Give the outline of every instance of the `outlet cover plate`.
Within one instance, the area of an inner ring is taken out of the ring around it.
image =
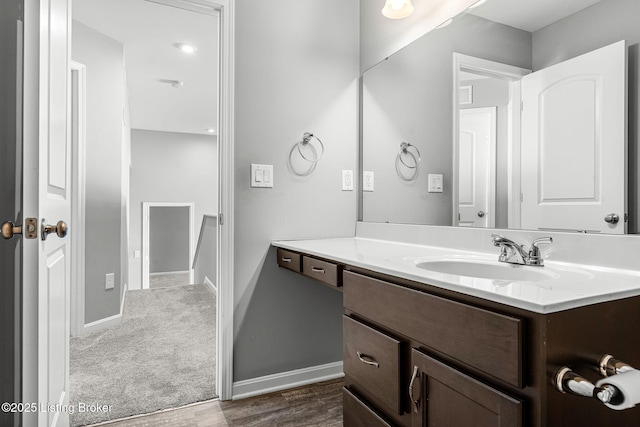
[[[363,191],[369,192],[373,192],[374,190],[374,172],[372,171],[364,171],[363,174]]]
[[[353,191],[354,189],[353,176],[353,171],[351,170],[342,170],[342,190],[345,191]]]

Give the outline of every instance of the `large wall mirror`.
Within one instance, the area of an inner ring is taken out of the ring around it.
[[[572,2],[511,0],[490,0],[455,19],[450,25],[433,30],[362,74],[362,212],[362,221],[620,234],[638,231],[638,105],[639,96],[638,57],[640,3],[636,0],[576,0]]]

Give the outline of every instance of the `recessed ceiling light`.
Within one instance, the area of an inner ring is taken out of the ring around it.
[[[175,43],[174,46],[175,47],[181,51],[188,54],[191,54],[197,51],[197,47],[194,45],[187,43]]]

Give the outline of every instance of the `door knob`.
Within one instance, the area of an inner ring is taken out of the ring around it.
[[[43,217],[41,228],[41,236],[42,240],[46,240],[47,236],[52,233],[56,233],[59,238],[63,238],[67,235],[68,229],[67,224],[63,221],[58,221],[56,225],[52,225],[46,224],[46,221]]]
[[[17,226],[11,221],[7,221],[3,223],[0,230],[0,234],[3,238],[8,240],[12,238],[16,235],[20,235],[24,234],[25,239],[33,239],[37,237],[37,220],[34,218],[26,218],[25,221],[24,226]]]
[[[604,217],[604,221],[611,224],[615,224],[619,222],[619,217],[617,214],[613,213],[609,214]]]
[[[483,218],[486,214],[485,212],[481,210],[481,212],[480,210],[477,214],[478,217]]]

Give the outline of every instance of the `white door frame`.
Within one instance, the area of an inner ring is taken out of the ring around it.
[[[232,399],[233,369],[234,247],[234,42],[235,0],[213,0],[209,3],[220,12],[219,143],[219,219],[221,227],[219,232],[217,281],[219,285],[217,321],[218,328],[217,347],[218,356],[216,389],[222,401]],[[40,74],[39,63],[49,60],[49,49],[40,50],[40,37],[41,27],[48,20],[49,1],[25,1],[25,40],[24,137],[24,164],[30,168],[24,172],[24,216],[30,216],[37,212],[37,202],[39,195],[37,166],[39,154],[39,132],[49,126],[49,117],[40,114],[41,100],[38,83],[46,80],[49,76]],[[23,287],[24,291],[21,310],[23,315],[23,360],[22,367],[23,389],[23,402],[44,403],[39,400],[41,395],[38,385],[39,366],[47,366],[48,361],[41,359],[38,353],[37,335],[40,312],[37,302],[38,276],[38,264],[30,262],[37,258],[37,241],[25,245],[23,256]],[[24,414],[23,421],[25,425],[44,426],[45,422],[39,414]],[[64,2],[69,23],[71,18],[70,0]]]
[[[459,122],[460,71],[465,71],[509,81],[508,126],[508,221],[508,228],[519,228],[520,212],[520,141],[521,120],[520,115],[521,98],[520,81],[525,75],[530,74],[531,70],[453,52],[453,165],[452,189],[453,211],[452,223],[455,227],[459,223],[458,186]]]
[[[142,289],[149,289],[150,263],[150,209],[160,207],[187,207],[189,210],[189,249],[188,261],[189,283],[193,283],[194,279],[193,259],[194,255],[194,238],[195,204],[191,202],[143,202],[142,213],[142,219],[143,223],[142,232]]]
[[[69,236],[72,240],[71,261],[71,314],[70,327],[72,336],[79,336],[83,334],[85,323],[85,200],[86,176],[86,65],[71,61],[71,104],[70,109],[71,117],[72,177],[72,202],[71,221],[73,225],[73,233]]]

